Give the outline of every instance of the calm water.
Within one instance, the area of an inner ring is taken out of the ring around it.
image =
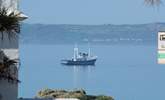
[[[88,94],[104,94],[113,96],[117,100],[165,100],[165,65],[158,65],[157,60],[156,47],[152,46],[119,46],[95,45],[91,47],[93,53],[98,56],[98,60],[95,66],[88,66],[84,67],[80,66],[74,66],[70,67],[61,65],[59,61],[63,58],[67,58],[72,57],[73,53],[73,45],[21,45],[20,50],[21,62],[20,75],[20,79],[22,82],[19,89],[19,97],[34,97],[38,91],[44,88],[63,89],[69,89],[82,88],[86,90]],[[87,51],[88,45],[82,45],[78,47],[83,51]]]

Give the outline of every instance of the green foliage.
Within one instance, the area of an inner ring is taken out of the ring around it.
[[[76,98],[82,100],[114,100],[112,97],[108,96],[99,96],[87,95],[85,91],[81,89],[79,90],[70,91],[60,90],[45,89],[40,91],[39,91],[37,95],[37,98]]]
[[[97,96],[96,100],[115,100],[111,97],[109,96],[99,95],[101,96]]]
[[[40,91],[39,90],[37,97],[42,98],[80,98],[78,99],[84,98],[82,99],[86,98],[85,93],[85,91],[81,90],[71,91],[59,90],[45,89]]]

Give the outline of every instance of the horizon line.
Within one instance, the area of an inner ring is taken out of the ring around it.
[[[101,24],[73,24],[65,23],[67,24],[63,23],[33,23],[25,22],[22,24],[31,24],[38,25],[36,24],[45,25],[90,25],[88,26],[93,25],[139,25],[152,24],[165,24],[165,22],[154,22],[144,23],[130,24],[113,24],[109,23]]]

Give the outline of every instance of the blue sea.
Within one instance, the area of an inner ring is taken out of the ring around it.
[[[157,47],[153,45],[91,45],[92,54],[97,55],[98,59],[95,66],[65,66],[60,64],[60,60],[64,58],[71,58],[73,55],[73,51],[74,45],[40,45],[20,44],[20,54],[21,64],[19,72],[20,72],[19,77],[21,81],[19,85],[19,97],[35,97],[38,91],[45,88],[58,89],[65,89],[70,90],[74,89],[79,88],[86,90],[88,94],[100,95],[101,94],[109,95],[115,98],[115,100],[165,100],[165,65],[161,65],[157,64]],[[88,45],[79,45],[79,49],[82,51],[88,51]]]

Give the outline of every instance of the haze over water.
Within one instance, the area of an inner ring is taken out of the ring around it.
[[[92,54],[97,55],[98,59],[95,66],[64,66],[60,64],[60,60],[64,58],[71,58],[73,55],[73,51],[74,45],[31,45],[21,44],[20,49],[21,68],[20,69],[20,79],[21,81],[19,89],[19,97],[34,97],[38,91],[44,88],[61,89],[70,89],[81,88],[86,90],[88,94],[103,94],[113,96],[117,100],[164,100],[165,98],[164,94],[165,90],[165,77],[164,79],[165,73],[165,65],[157,65],[157,47],[153,45],[140,45],[142,46],[134,45],[91,45]],[[79,45],[79,50],[88,52],[88,45]]]

